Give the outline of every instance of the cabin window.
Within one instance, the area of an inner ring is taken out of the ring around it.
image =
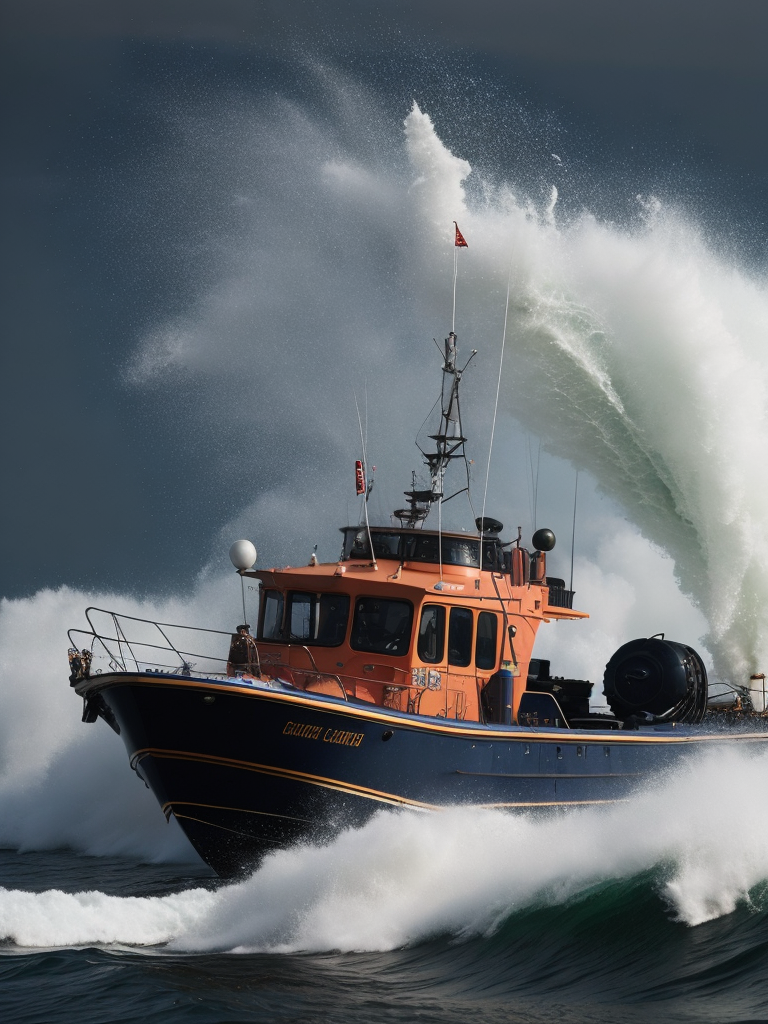
[[[483,569],[493,571],[500,572],[504,571],[504,555],[500,544],[498,540],[484,541],[483,546]]]
[[[447,536],[441,538],[437,535],[421,534],[411,537],[409,549],[406,553],[406,559],[410,561],[417,561],[438,564],[441,560],[444,565],[457,565],[469,567],[478,567],[478,541],[468,538],[458,538]]]
[[[350,597],[344,594],[320,594],[318,598],[317,633],[314,641],[318,644],[330,646],[338,646],[344,641],[349,615]]]
[[[373,597],[358,597],[356,601],[350,644],[354,650],[398,656],[406,655],[409,649],[413,614],[413,608],[410,602],[399,600],[391,600]]]
[[[445,608],[438,605],[426,605],[422,611],[419,629],[417,649],[420,660],[428,664],[439,664],[443,659],[445,632]]]
[[[479,539],[469,536],[442,535],[428,531],[371,529],[372,551],[367,529],[363,527],[348,527],[343,529],[344,541],[341,556],[342,560],[361,560],[368,561],[373,558],[428,563],[480,568]],[[503,571],[504,560],[500,542],[496,537],[488,537],[483,540],[483,570]]]
[[[478,619],[475,653],[475,664],[478,669],[495,669],[496,661],[498,618],[496,614],[488,612],[479,612]]]
[[[264,596],[263,613],[260,639],[288,641],[327,646],[338,646],[344,641],[349,614],[350,596],[341,594],[320,594],[304,592],[291,592],[287,595],[288,607],[286,636],[282,629],[283,615],[283,594],[277,591],[265,591]]]
[[[349,596],[341,594],[321,594],[297,592],[291,592],[289,596],[290,602],[289,627],[289,641],[298,640],[315,645],[337,646],[343,642],[346,631],[349,609]]]
[[[382,533],[374,532],[372,535],[373,549],[375,557],[379,559],[387,559],[400,560],[400,535],[397,533]]]
[[[270,640],[278,640],[282,638],[283,603],[283,595],[280,591],[272,590],[263,591],[262,616],[260,638]]]
[[[450,610],[448,650],[448,664],[460,667],[470,666],[472,654],[473,626],[473,615],[470,609],[455,607]]]
[[[367,529],[345,530],[344,548],[341,556],[345,559],[356,559],[371,560],[371,548],[369,542]],[[400,560],[400,532],[372,532],[373,551],[376,558]]]
[[[368,540],[368,535],[366,530],[360,530],[356,531],[348,531],[345,537],[345,546],[344,557],[354,559],[370,559],[371,555],[370,546]]]
[[[315,632],[316,627],[313,604],[314,605],[313,595],[308,593],[293,592],[289,594],[290,610],[288,618],[288,637],[291,641],[296,640],[307,641],[311,639]]]

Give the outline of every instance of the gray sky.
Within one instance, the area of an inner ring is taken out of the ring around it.
[[[493,52],[510,59],[523,57],[554,61],[677,70],[692,69],[765,79],[764,43],[768,16],[763,0],[643,0],[473,0],[387,0],[374,4],[358,0],[115,0],[108,4],[95,0],[5,0],[4,11],[5,32],[12,36],[56,36],[60,38],[156,37],[260,43],[315,31],[324,25],[347,32],[357,46],[371,41],[371,31],[390,43],[402,34],[422,34],[451,46],[459,45],[481,52]]]

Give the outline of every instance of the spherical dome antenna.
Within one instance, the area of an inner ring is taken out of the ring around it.
[[[238,571],[244,571],[250,569],[255,563],[257,559],[257,552],[255,547],[251,541],[243,539],[234,542],[230,548],[229,555],[231,562]]]
[[[556,540],[555,535],[551,529],[543,528],[538,530],[533,534],[532,543],[535,550],[542,552],[547,552],[552,550],[555,546]]]

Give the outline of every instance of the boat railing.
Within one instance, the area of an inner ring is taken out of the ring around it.
[[[310,667],[290,665],[263,655],[250,666],[239,666],[233,671],[228,670],[228,652],[233,632],[156,621],[91,606],[84,612],[90,629],[69,629],[68,636],[71,650],[81,656],[84,649],[90,654],[86,675],[92,676],[108,672],[154,672],[173,675],[253,679],[261,677],[306,690],[327,684],[345,700],[350,698],[338,674],[320,671],[310,650],[303,646],[299,649],[308,655]]]
[[[229,657],[233,632],[152,620],[92,606],[85,611],[88,628],[69,630],[71,681],[117,672],[153,673],[225,680],[239,677],[245,682],[251,680],[291,687],[310,693],[321,693],[348,701],[363,699],[367,704],[371,698],[358,696],[359,686],[367,694],[372,683],[381,686],[383,704],[418,714],[422,696],[428,687],[413,684],[410,670],[388,665],[389,680],[378,679],[375,675],[341,675],[319,669],[311,650],[303,644],[294,648],[307,658],[306,667],[284,662],[281,654],[261,650],[251,664],[232,666]],[[446,687],[444,716],[463,718],[466,710],[456,690]]]
[[[91,606],[84,612],[90,629],[70,629],[68,633],[71,649],[88,649],[91,655],[90,674],[98,674],[105,671],[141,671],[152,670],[186,675],[199,674],[227,676],[227,655],[231,632],[150,620]]]
[[[322,692],[332,696],[339,696],[347,702],[350,698],[350,694],[339,675],[317,669],[307,669],[277,661],[268,662],[262,659],[262,676],[283,684],[287,684],[305,692]],[[323,689],[330,686],[329,690]]]

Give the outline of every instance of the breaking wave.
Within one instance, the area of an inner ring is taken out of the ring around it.
[[[762,910],[768,881],[768,812],[764,798],[768,758],[723,751],[699,758],[628,803],[605,809],[582,809],[548,817],[519,816],[497,811],[458,808],[439,813],[382,812],[360,829],[346,831],[327,846],[296,848],[275,853],[248,879],[212,890],[199,888],[165,896],[123,897],[92,891],[75,893],[0,891],[0,935],[19,947],[165,945],[176,951],[295,952],[333,950],[383,951],[421,943],[440,936],[464,940],[496,934],[516,913],[578,903],[613,884],[649,876],[658,901],[670,919],[693,927],[731,913],[740,904]]]

